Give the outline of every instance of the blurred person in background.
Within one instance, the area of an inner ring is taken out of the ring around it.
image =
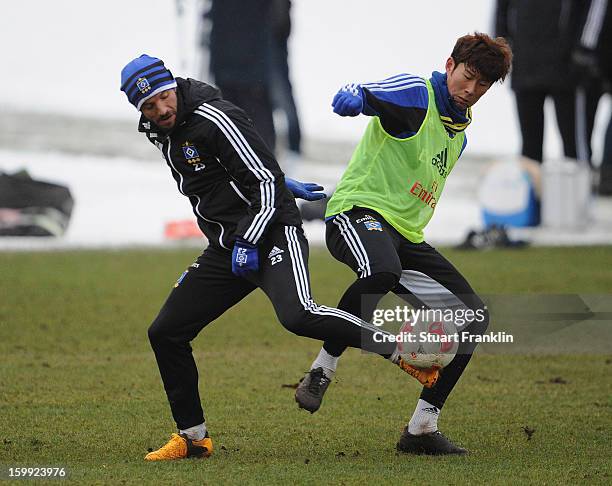
[[[274,109],[281,111],[286,120],[287,130],[287,149],[282,158],[284,171],[289,175],[293,175],[301,155],[301,131],[299,118],[293,94],[293,89],[290,78],[288,43],[291,32],[291,0],[272,0],[271,15],[271,36],[270,53],[271,59],[270,68],[271,90]]]
[[[588,7],[583,18],[581,29],[579,29],[577,44],[572,56],[572,61],[577,72],[582,73],[584,77],[592,79],[601,79],[605,91],[610,92],[612,88],[612,31],[611,27],[612,13],[612,8],[609,0],[587,0]],[[602,159],[600,169],[599,193],[603,195],[612,195],[612,117],[609,117],[604,143]]]
[[[271,14],[272,0],[212,0],[210,11],[205,13],[211,22],[210,43],[210,72],[214,79],[214,83],[221,91],[224,98],[243,109],[252,120],[257,130],[270,150],[275,151],[276,137],[273,120],[273,112],[271,78],[271,35],[272,25]]]
[[[571,59],[584,13],[584,2],[580,0],[498,0],[496,12],[496,34],[505,37],[511,44],[514,56],[511,86],[515,94],[522,141],[521,155],[539,162],[543,161],[544,103],[548,97],[553,99],[559,131],[562,139],[564,156],[589,162],[591,158],[591,138],[597,104],[602,92],[598,80],[577,72],[573,67]]]

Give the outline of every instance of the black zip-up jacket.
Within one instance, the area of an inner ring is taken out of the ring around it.
[[[173,129],[166,133],[142,115],[139,124],[139,129],[161,150],[181,193],[189,198],[199,226],[211,245],[231,250],[237,237],[255,245],[261,241],[272,223],[301,226],[301,219],[293,195],[286,187],[283,173],[274,157],[257,133],[251,121],[242,110],[222,98],[219,90],[205,83],[192,79],[177,78],[177,108],[176,121]]]

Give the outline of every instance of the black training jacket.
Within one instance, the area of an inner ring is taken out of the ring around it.
[[[514,90],[574,90],[578,80],[575,73],[570,68],[571,53],[577,44],[578,33],[584,13],[585,2],[581,0],[497,0],[497,5],[495,23],[497,35],[505,37],[510,43],[514,53],[511,78],[511,85]]]
[[[293,195],[285,186],[284,175],[273,155],[256,132],[251,121],[243,111],[229,102],[222,99],[218,89],[197,80],[177,78],[177,111],[175,127],[166,133],[142,115],[139,124],[139,129],[161,150],[181,193],[189,198],[199,226],[211,245],[232,250],[235,239],[239,237],[255,245],[265,238],[266,231],[272,223],[300,226],[301,220]]]

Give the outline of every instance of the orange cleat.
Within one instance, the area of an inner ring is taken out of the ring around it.
[[[440,368],[434,366],[430,368],[424,369],[415,367],[409,364],[401,358],[397,363],[400,368],[407,373],[419,381],[423,385],[428,388],[430,388],[435,385],[439,377],[439,372]]]
[[[145,460],[150,461],[172,460],[188,458],[190,457],[203,458],[209,457],[213,451],[213,446],[212,441],[208,436],[201,440],[191,440],[186,435],[173,433],[169,441],[159,449],[149,453],[145,456]]]

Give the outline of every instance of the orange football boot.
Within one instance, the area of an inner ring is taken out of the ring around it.
[[[179,434],[173,433],[169,441],[159,449],[149,453],[145,456],[145,460],[150,461],[171,460],[189,458],[189,457],[204,458],[209,457],[213,451],[213,446],[212,441],[208,436],[200,440],[191,440],[184,434]]]
[[[423,385],[428,388],[431,388],[437,381],[439,377],[439,372],[440,368],[435,366],[425,369],[415,367],[409,364],[400,357],[397,365],[404,371],[419,381]]]

